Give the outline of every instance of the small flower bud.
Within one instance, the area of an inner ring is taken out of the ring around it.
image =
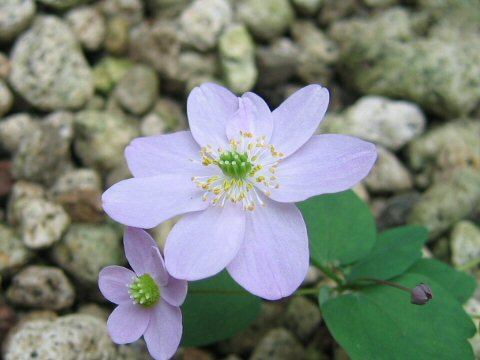
[[[431,289],[427,284],[421,283],[411,290],[411,303],[414,304],[419,305],[423,305],[433,298],[433,294]]]

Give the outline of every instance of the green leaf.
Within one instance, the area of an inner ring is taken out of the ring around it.
[[[421,249],[428,238],[428,232],[426,228],[419,226],[406,226],[389,230],[379,234],[373,249],[369,255],[352,266],[351,270],[347,278],[350,281],[360,278],[365,277],[384,279],[388,279],[401,274],[404,272],[421,257]]]
[[[434,259],[421,259],[415,263],[412,267],[408,269],[408,273],[422,274],[434,280],[447,290],[462,304],[466,302],[474,293],[476,285],[475,279],[471,276],[463,272],[458,271],[445,263]]]
[[[410,288],[421,282],[428,283],[433,291],[434,299],[422,306],[411,304],[409,294],[394,288],[383,286],[370,286],[358,292],[339,296],[324,303],[322,307],[322,314],[331,333],[353,360],[377,359],[382,360],[430,360],[434,359],[451,360],[474,360],[473,351],[467,339],[475,334],[475,326],[458,301],[437,283],[425,276],[408,274],[395,278],[395,282],[400,283]]]
[[[261,300],[257,297],[252,295],[235,283],[226,271],[225,271],[212,278],[189,283],[189,292],[186,300],[182,308],[184,328],[182,342],[182,346],[200,346],[210,344],[230,337],[245,329],[254,322],[260,312]]]
[[[310,252],[312,260],[319,264],[333,263],[348,264],[362,258],[369,253],[375,241],[376,235],[376,228],[374,219],[367,205],[352,191],[346,191],[340,193],[323,195],[311,198],[298,204],[307,225],[310,243]]]

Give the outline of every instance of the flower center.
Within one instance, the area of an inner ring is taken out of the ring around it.
[[[150,307],[156,304],[160,298],[160,288],[150,274],[147,273],[139,277],[134,280],[133,284],[129,285],[131,297],[135,304],[141,305],[146,307]]]
[[[234,204],[242,203],[245,210],[255,210],[257,205],[265,206],[263,195],[270,197],[272,189],[278,189],[280,185],[275,174],[281,159],[285,155],[277,150],[275,146],[267,143],[265,136],[255,137],[251,132],[240,132],[239,140],[231,139],[229,145],[229,149],[220,148],[215,149],[211,144],[201,148],[201,163],[205,166],[211,166],[221,170],[222,174],[205,176],[193,176],[192,181],[205,192],[203,196],[203,201],[210,201],[213,206],[224,206],[228,201]]]
[[[240,153],[236,151],[228,151],[228,152],[221,154],[218,161],[218,165],[224,174],[232,178],[239,179],[244,179],[251,170],[253,166],[251,162],[249,161],[247,152]]]

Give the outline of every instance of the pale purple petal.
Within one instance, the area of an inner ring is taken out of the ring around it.
[[[228,141],[225,132],[226,123],[238,108],[238,97],[224,87],[211,83],[207,83],[193,89],[187,99],[187,113],[192,134],[197,143],[201,146],[211,145],[215,147],[227,147]]]
[[[193,138],[190,131],[181,131],[176,133],[163,135],[137,138],[130,143],[125,150],[125,156],[131,173],[136,177],[142,177],[176,173],[186,173],[190,176],[195,175],[205,167],[198,161],[201,159],[200,148]],[[191,161],[198,160],[196,162]]]
[[[165,302],[162,302],[155,307],[148,327],[144,335],[147,347],[152,357],[158,360],[166,360],[171,358],[179,347],[182,334],[182,315],[180,309]]]
[[[278,108],[273,111],[273,116],[274,128],[270,143],[274,145],[279,152],[283,152],[286,156],[290,155],[303,145],[312,136],[319,125],[327,109],[329,101],[329,94],[327,89],[323,88],[319,85],[309,85],[297,91],[283,102]]]
[[[182,175],[160,175],[152,177],[127,179],[117,183],[105,191],[102,197],[103,207],[106,213],[115,220],[125,225],[142,228],[151,228],[177,215],[194,211],[202,210],[208,206],[208,203],[202,200],[203,191],[195,185],[189,177]]]
[[[228,204],[222,208],[210,206],[206,211],[187,214],[174,226],[167,239],[165,249],[165,259],[167,270],[174,278],[189,280],[197,280],[212,276],[224,269],[237,253],[244,238],[245,220],[245,212],[238,206]]]
[[[101,292],[106,299],[116,304],[119,304],[127,302],[131,302],[128,286],[133,283],[135,276],[134,272],[121,266],[112,265],[104,268],[100,271],[98,284]]]
[[[240,132],[250,132],[256,137],[264,136],[267,143],[271,136],[273,129],[273,120],[271,112],[268,106],[263,99],[253,93],[245,93],[239,100],[239,108],[228,121],[226,127],[226,132],[228,139],[238,139],[241,137]]]
[[[158,246],[149,233],[142,229],[131,227],[126,227],[124,235],[124,244],[125,254],[130,265],[138,277],[139,276],[148,273],[156,279],[160,285],[166,284],[168,280],[168,275],[165,268],[163,259],[158,249]]]
[[[188,285],[187,281],[177,279],[169,275],[169,277],[167,285],[161,288],[161,297],[171,305],[176,306],[180,306],[184,301],[186,297],[188,289]]]
[[[294,154],[280,163],[276,173],[280,187],[272,192],[271,199],[282,202],[297,202],[319,194],[340,192],[352,187],[366,177],[374,165],[377,155],[376,148],[374,144],[350,136],[333,134],[325,134],[312,137],[307,143]]]
[[[294,204],[281,204],[268,201],[266,207],[248,213],[245,232],[245,239],[239,252],[227,268],[233,279],[250,292],[265,299],[274,300],[291,295],[300,285],[304,279],[308,270],[309,260],[308,238],[305,224],[300,212]]]
[[[109,317],[107,323],[109,333],[113,341],[117,344],[124,344],[131,343],[139,339],[145,332],[149,324],[150,318],[153,313],[152,309],[149,309],[142,306],[131,303],[124,303],[115,308]]]

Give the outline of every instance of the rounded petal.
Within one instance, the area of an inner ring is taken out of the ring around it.
[[[235,256],[244,238],[245,220],[245,212],[238,207],[228,204],[223,207],[210,207],[205,211],[188,214],[181,219],[174,227],[167,238],[165,249],[165,259],[167,270],[173,277],[191,281],[210,277],[221,271]]]
[[[125,254],[130,265],[138,277],[146,273],[150,274],[158,281],[160,285],[166,284],[168,280],[168,275],[166,271],[163,259],[156,243],[149,233],[142,229],[131,227],[126,227],[124,235],[124,244]]]
[[[134,178],[121,181],[108,189],[104,192],[102,197],[103,207],[106,213],[115,220],[125,225],[141,228],[151,228],[177,215],[189,212],[203,210],[209,205],[201,199],[203,191],[195,185],[188,176],[180,175],[159,175],[159,176],[140,178]]]
[[[253,93],[245,93],[239,100],[239,108],[228,121],[226,127],[226,132],[228,139],[240,139],[240,132],[250,132],[256,137],[265,136],[267,143],[270,138],[273,130],[273,118],[270,109],[263,99]]]
[[[211,83],[207,83],[193,89],[187,99],[187,113],[192,134],[197,143],[201,146],[211,145],[217,147],[227,147],[228,141],[225,132],[226,122],[238,109],[238,97],[224,87]]]
[[[122,304],[115,308],[109,317],[107,323],[109,333],[113,341],[117,344],[124,344],[131,343],[139,339],[145,332],[150,321],[151,314],[153,313],[150,309],[131,303]]]
[[[177,279],[169,275],[169,277],[167,285],[161,288],[161,297],[171,305],[178,306],[182,305],[186,297],[188,289],[188,285],[187,281]]]
[[[158,360],[169,360],[174,354],[179,346],[182,334],[182,315],[180,309],[165,302],[162,302],[153,309],[153,310],[149,325],[144,335],[147,347],[152,357]]]
[[[120,266],[113,265],[104,268],[100,271],[98,284],[101,292],[106,299],[116,304],[129,303],[131,302],[128,286],[133,283],[133,279],[135,278],[135,273],[130,270]]]
[[[329,95],[328,90],[316,84],[304,87],[296,92],[288,98],[276,109],[272,112],[274,127],[270,143],[276,146],[277,150],[284,153],[287,157],[308,141],[318,127],[327,109],[329,101]]]
[[[157,136],[135,138],[125,149],[125,155],[129,169],[135,177],[144,177],[165,174],[182,173],[195,174],[205,168],[198,160],[201,159],[200,148],[193,138],[190,131],[181,131],[176,133]],[[196,162],[191,161],[197,160]]]
[[[374,165],[377,155],[376,148],[374,144],[347,135],[326,134],[315,136],[294,154],[280,163],[276,173],[280,187],[272,192],[271,199],[282,202],[297,202],[319,194],[340,192],[352,187],[366,177]]]
[[[268,201],[267,207],[258,209],[248,214],[246,222],[245,239],[237,255],[227,268],[232,278],[248,291],[256,295],[269,300],[274,300],[291,295],[301,284],[307,273],[309,262],[309,252],[306,226],[299,210],[292,204],[281,204]]]

